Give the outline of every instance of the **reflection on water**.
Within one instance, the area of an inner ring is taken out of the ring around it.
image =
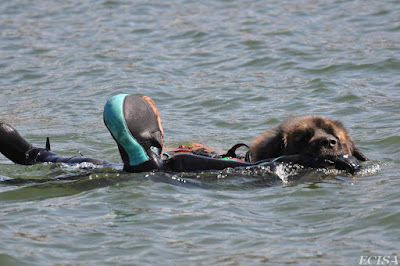
[[[188,188],[215,189],[245,189],[262,187],[295,185],[308,182],[312,183],[334,178],[348,182],[353,182],[358,178],[368,175],[376,174],[380,169],[380,165],[375,163],[369,163],[354,175],[335,169],[308,169],[300,165],[282,164],[273,167],[260,165],[251,167],[229,168],[219,171],[192,172],[174,173],[156,171],[136,174],[121,172],[120,165],[116,165],[116,168],[100,166],[85,162],[77,165],[55,164],[42,164],[28,167],[30,172],[40,172],[44,177],[12,177],[0,176],[1,185],[13,186],[13,189],[7,188],[0,193],[0,199],[12,201],[43,200],[54,197],[63,197],[77,194],[85,191],[114,185],[133,180],[139,181],[150,180]]]

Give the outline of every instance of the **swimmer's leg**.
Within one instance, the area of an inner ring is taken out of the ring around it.
[[[0,152],[6,157],[15,163],[20,164],[27,165],[32,164],[29,159],[28,152],[34,147],[28,142],[11,126],[5,123],[0,121]]]
[[[123,94],[112,96],[105,104],[103,116],[105,124],[114,139],[117,143],[121,158],[124,164],[124,170],[130,172],[142,172],[156,169],[160,170],[163,169],[163,162],[160,156],[163,148],[163,132],[159,115],[154,103],[149,97]]]
[[[46,148],[38,148],[34,146],[22,137],[15,128],[5,123],[0,121],[0,152],[6,157],[15,163],[25,165],[31,165],[39,163],[47,162],[56,163],[58,162],[70,164],[78,164],[84,162],[89,162],[94,164],[101,165],[106,164],[106,162],[102,160],[84,157],[64,157],[60,156]]]

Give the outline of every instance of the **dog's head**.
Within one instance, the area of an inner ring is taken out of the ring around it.
[[[364,161],[368,159],[355,145],[346,130],[340,122],[331,120],[321,116],[304,116],[287,120],[276,127],[267,131],[260,137],[256,139],[250,149],[252,160],[255,161],[287,155],[304,155],[316,157],[335,157],[344,154],[352,155],[358,159]]]

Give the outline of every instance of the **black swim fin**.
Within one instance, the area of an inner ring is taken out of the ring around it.
[[[46,149],[46,150],[50,151],[51,150],[49,137],[47,137],[46,140],[46,147],[45,145]]]

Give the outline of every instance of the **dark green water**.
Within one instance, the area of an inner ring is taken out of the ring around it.
[[[60,165],[19,166],[0,156],[0,180],[15,178],[15,183],[0,181],[0,265],[136,265],[151,264],[182,265],[259,265],[264,264],[359,265],[361,256],[387,256],[400,259],[400,203],[399,196],[400,134],[400,2],[394,1],[152,1],[21,1],[0,2],[0,119],[15,126],[24,137],[37,146],[44,146],[46,137],[50,136],[53,150],[65,156],[84,155],[119,162],[117,148],[102,121],[102,110],[106,99],[117,93],[143,94],[152,97],[161,112],[167,145],[174,146],[186,141],[197,141],[226,150],[238,142],[250,143],[252,139],[287,117],[305,114],[319,114],[343,121],[359,148],[371,159],[360,174],[350,176],[339,172],[305,171],[284,168],[272,173],[264,169],[175,175],[163,173],[128,174],[114,169],[85,169]]]

